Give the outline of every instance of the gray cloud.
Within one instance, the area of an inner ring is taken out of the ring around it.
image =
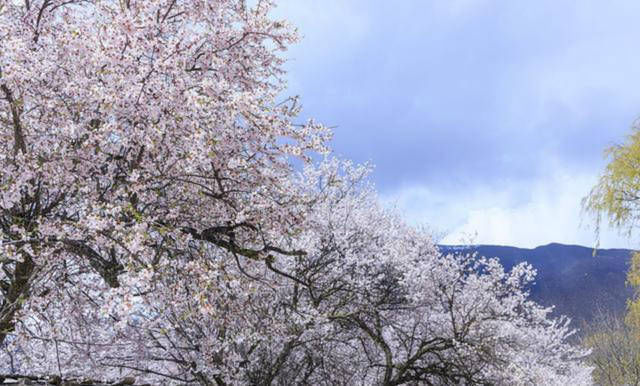
[[[507,189],[515,195],[511,202],[525,202],[532,197],[526,193],[557,171],[595,175],[603,168],[602,150],[623,139],[640,110],[640,64],[637,39],[640,35],[640,3],[633,1],[548,1],[524,2],[471,0],[390,2],[357,0],[289,1],[282,2],[278,12],[297,24],[306,39],[290,52],[290,92],[302,94],[305,115],[336,126],[334,146],[338,154],[360,161],[370,160],[377,166],[374,178],[382,192],[388,194],[422,185],[444,197],[451,192]],[[479,207],[475,200],[461,198],[471,212]]]

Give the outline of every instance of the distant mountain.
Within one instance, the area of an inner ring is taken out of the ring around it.
[[[632,295],[632,289],[625,285],[626,275],[632,250],[624,249],[598,249],[596,255],[592,255],[595,249],[587,247],[553,243],[532,249],[526,249],[504,246],[481,245],[468,247],[464,246],[440,246],[441,251],[445,253],[476,252],[480,255],[488,257],[497,257],[507,269],[521,262],[529,262],[538,272],[535,282],[530,290],[532,298],[544,306],[555,305],[554,315],[566,315],[572,318],[574,326],[578,327],[585,321],[591,321],[599,310],[620,315],[624,313],[627,299]]]

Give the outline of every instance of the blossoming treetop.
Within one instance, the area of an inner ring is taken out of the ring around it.
[[[466,383],[589,382],[589,370],[578,361],[584,353],[564,342],[571,333],[563,322],[548,319],[548,311],[527,300],[525,286],[534,273],[524,265],[507,274],[496,261],[440,255],[428,234],[412,229],[376,203],[376,195],[366,184],[366,169],[331,160],[314,165],[311,154],[326,154],[330,131],[317,123],[295,124],[297,98],[277,100],[284,90],[281,52],[297,38],[289,23],[269,18],[272,2],[260,0],[250,7],[242,0],[7,0],[0,2],[0,307],[0,369],[9,374],[52,375],[110,380],[131,376],[151,382],[197,382],[201,384],[341,384]],[[291,165],[297,158],[306,169],[299,175]]]

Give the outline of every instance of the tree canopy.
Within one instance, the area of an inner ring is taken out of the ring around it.
[[[313,122],[297,123],[298,98],[281,98],[285,90],[282,52],[298,37],[288,22],[271,18],[272,1],[259,0],[250,6],[244,0],[11,0],[0,5],[0,373],[105,380],[133,377],[140,382],[215,385],[240,384],[315,384],[589,384],[591,369],[581,361],[586,352],[566,342],[571,333],[566,319],[551,319],[548,310],[528,300],[527,285],[536,274],[528,264],[506,272],[496,259],[441,254],[428,233],[405,224],[398,215],[382,207],[367,180],[368,168],[328,157],[331,130]]]
[[[601,224],[602,216],[605,215],[610,224],[630,234],[635,227],[640,216],[640,131],[635,127],[624,143],[610,147],[606,150],[605,154],[610,160],[598,182],[591,191],[589,196],[582,201],[586,210],[596,215],[597,226]]]
[[[583,208],[595,216],[597,234],[604,218],[610,224],[631,238],[640,218],[640,129],[635,125],[631,133],[623,143],[609,147],[605,152],[609,161],[597,184],[593,187],[589,195],[583,199]],[[594,375],[597,381],[603,384],[637,383],[640,379],[640,374],[637,367],[640,361],[640,252],[632,253],[626,283],[635,289],[635,296],[628,301],[624,324],[618,322],[610,316],[606,317],[600,331],[594,331],[586,340],[587,345],[594,348],[592,362],[597,366]]]
[[[598,231],[604,215],[611,226],[616,227],[631,237],[640,219],[640,130],[635,126],[624,143],[608,148],[605,153],[609,158],[609,162],[598,182],[583,201],[585,209],[595,215]],[[627,278],[627,283],[637,289],[640,289],[640,254],[636,253],[632,256]],[[628,324],[640,330],[640,302],[636,293],[636,298],[629,302],[628,313],[626,319]]]

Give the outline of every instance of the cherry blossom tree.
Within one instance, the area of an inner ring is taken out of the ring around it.
[[[279,99],[285,89],[281,52],[297,39],[295,31],[287,22],[270,19],[271,2],[261,0],[250,6],[241,0],[7,0],[0,2],[0,280],[0,368],[5,374],[117,380],[129,377],[152,383],[247,384],[568,384],[589,384],[591,370],[580,362],[584,353],[565,342],[571,333],[566,320],[550,320],[548,311],[527,299],[526,285],[533,279],[533,269],[523,264],[506,273],[495,259],[441,255],[428,233],[408,226],[398,216],[380,207],[374,191],[366,184],[368,168],[330,159],[314,164],[312,154],[326,154],[331,131],[312,122],[296,125],[297,98]],[[297,172],[294,163],[301,162],[305,172]]]
[[[379,207],[375,193],[362,182],[367,170],[361,168],[340,169],[336,160],[308,170],[300,182],[316,199],[302,226],[303,231],[283,242],[291,249],[305,249],[306,255],[280,255],[276,260],[258,264],[234,252],[195,239],[183,254],[144,270],[123,272],[119,277],[120,287],[110,289],[92,273],[76,274],[76,279],[45,305],[30,301],[22,329],[7,351],[12,362],[43,374],[57,374],[62,368],[69,377],[97,373],[102,380],[133,376],[146,382],[197,382],[203,384],[478,384],[589,384],[590,369],[579,362],[585,353],[567,344],[567,320],[548,320],[549,311],[528,300],[524,288],[534,275],[530,267],[522,264],[507,274],[497,262],[473,256],[448,256],[440,254],[427,233],[407,227],[398,216]]]
[[[295,98],[276,105],[275,99],[282,87],[279,51],[296,38],[288,24],[266,18],[271,4],[263,0],[251,9],[242,1],[143,1],[28,0],[3,2],[0,17],[2,120],[0,163],[2,168],[1,193],[5,298],[0,314],[0,343],[4,340],[26,295],[47,290],[31,288],[37,279],[57,270],[56,265],[74,263],[81,269],[93,269],[111,287],[119,287],[118,275],[129,265],[154,264],[173,255],[179,244],[189,239],[201,239],[259,261],[273,252],[296,253],[277,248],[280,235],[295,231],[306,210],[305,204],[290,185],[291,156],[308,162],[307,150],[323,152],[329,132],[316,124],[296,126],[290,121],[298,109]]]

